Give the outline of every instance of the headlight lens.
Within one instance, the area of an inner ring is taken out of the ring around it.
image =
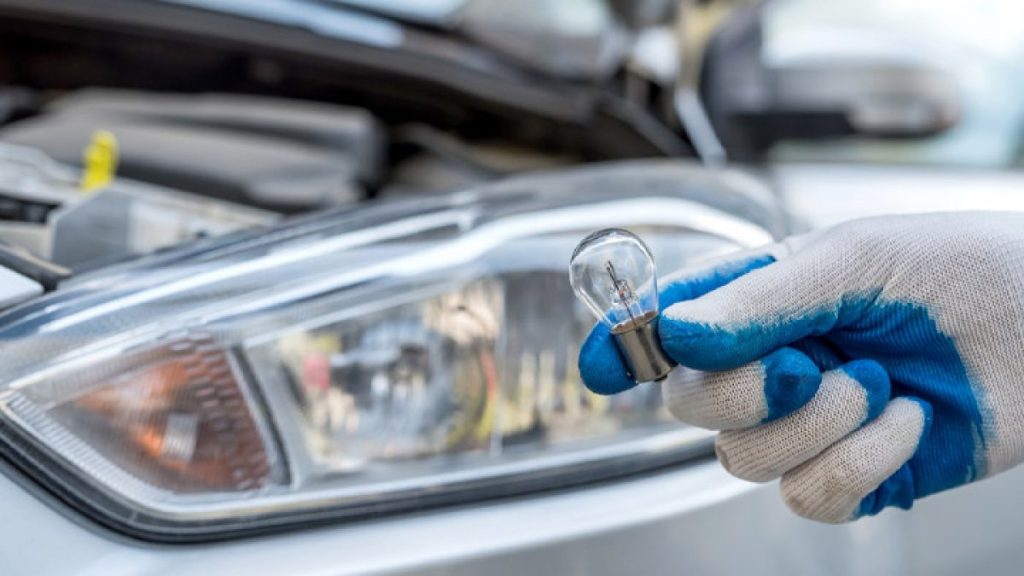
[[[528,179],[491,190],[414,203],[397,203],[288,225],[273,233],[176,253],[94,276],[0,318],[0,350],[10,361],[0,368],[0,428],[3,450],[32,474],[102,520],[138,535],[162,539],[196,539],[270,527],[507,494],[598,479],[672,463],[706,448],[707,433],[670,424],[660,406],[658,387],[647,385],[613,398],[593,396],[578,383],[575,361],[578,345],[591,323],[569,289],[566,265],[574,243],[585,233],[599,227],[628,226],[644,235],[665,271],[703,257],[770,240],[763,228],[690,199],[710,192],[755,202],[729,179],[679,167],[665,170],[662,190],[630,198],[597,189],[581,199],[576,192],[591,177],[606,183],[616,172]]]

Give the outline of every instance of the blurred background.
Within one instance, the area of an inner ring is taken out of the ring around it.
[[[1000,168],[1018,163],[1020,10],[1013,2],[858,2],[782,0],[763,2],[674,0],[522,2],[435,0],[421,2],[171,0],[125,4],[8,1],[5,5],[0,104],[1,140],[38,149],[63,162],[81,165],[82,152],[97,126],[117,133],[122,142],[119,175],[279,212],[295,212],[401,192],[450,189],[512,173],[623,157],[696,156],[707,161],[834,161]],[[211,146],[226,156],[218,162],[196,152]],[[261,100],[231,98],[240,94],[261,96]]]
[[[780,160],[801,159],[925,164],[957,167],[1006,168],[1018,165],[1021,156],[1019,99],[1014,96],[1020,91],[1022,31],[1020,5],[998,2],[980,6],[967,2],[918,2],[914,0],[883,2],[869,1],[856,3],[787,1],[774,4],[766,17],[764,58],[782,60],[791,57],[812,57],[815,51],[827,58],[830,51],[860,52],[865,59],[877,58],[929,66],[947,78],[950,102],[959,112],[948,120],[950,126],[939,134],[904,143],[865,138],[813,147],[790,143],[773,149],[772,157]]]

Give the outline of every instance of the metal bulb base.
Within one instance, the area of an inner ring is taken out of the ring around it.
[[[658,319],[658,314],[652,311],[637,319],[616,325],[611,332],[623,356],[629,371],[635,381],[640,382],[660,381],[666,377],[675,365],[674,361],[668,356],[661,347],[657,331]]]

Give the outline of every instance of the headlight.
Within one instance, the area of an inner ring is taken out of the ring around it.
[[[645,166],[640,189],[629,166],[523,179],[489,189],[425,201],[389,204],[292,223],[269,233],[183,250],[93,276],[0,317],[0,446],[9,457],[63,498],[110,525],[143,537],[172,540],[220,537],[245,531],[519,493],[600,479],[674,463],[707,449],[708,434],[669,423],[661,410],[658,387],[649,385],[610,399],[589,394],[578,382],[575,363],[578,344],[592,323],[572,296],[565,267],[576,240],[596,227],[625,226],[643,234],[666,271],[692,260],[771,240],[764,228],[692,199],[751,206],[750,181],[681,167]]]

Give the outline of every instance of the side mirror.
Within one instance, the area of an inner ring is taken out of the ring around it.
[[[717,30],[706,47],[700,79],[700,92],[711,121],[732,158],[751,160],[759,158],[775,143],[784,140],[812,140],[856,136],[912,138],[934,135],[954,125],[960,117],[960,97],[953,79],[929,55],[935,52],[908,46],[907,39],[886,37],[868,29],[812,30],[774,40],[768,47],[763,39],[764,5],[738,11]]]

